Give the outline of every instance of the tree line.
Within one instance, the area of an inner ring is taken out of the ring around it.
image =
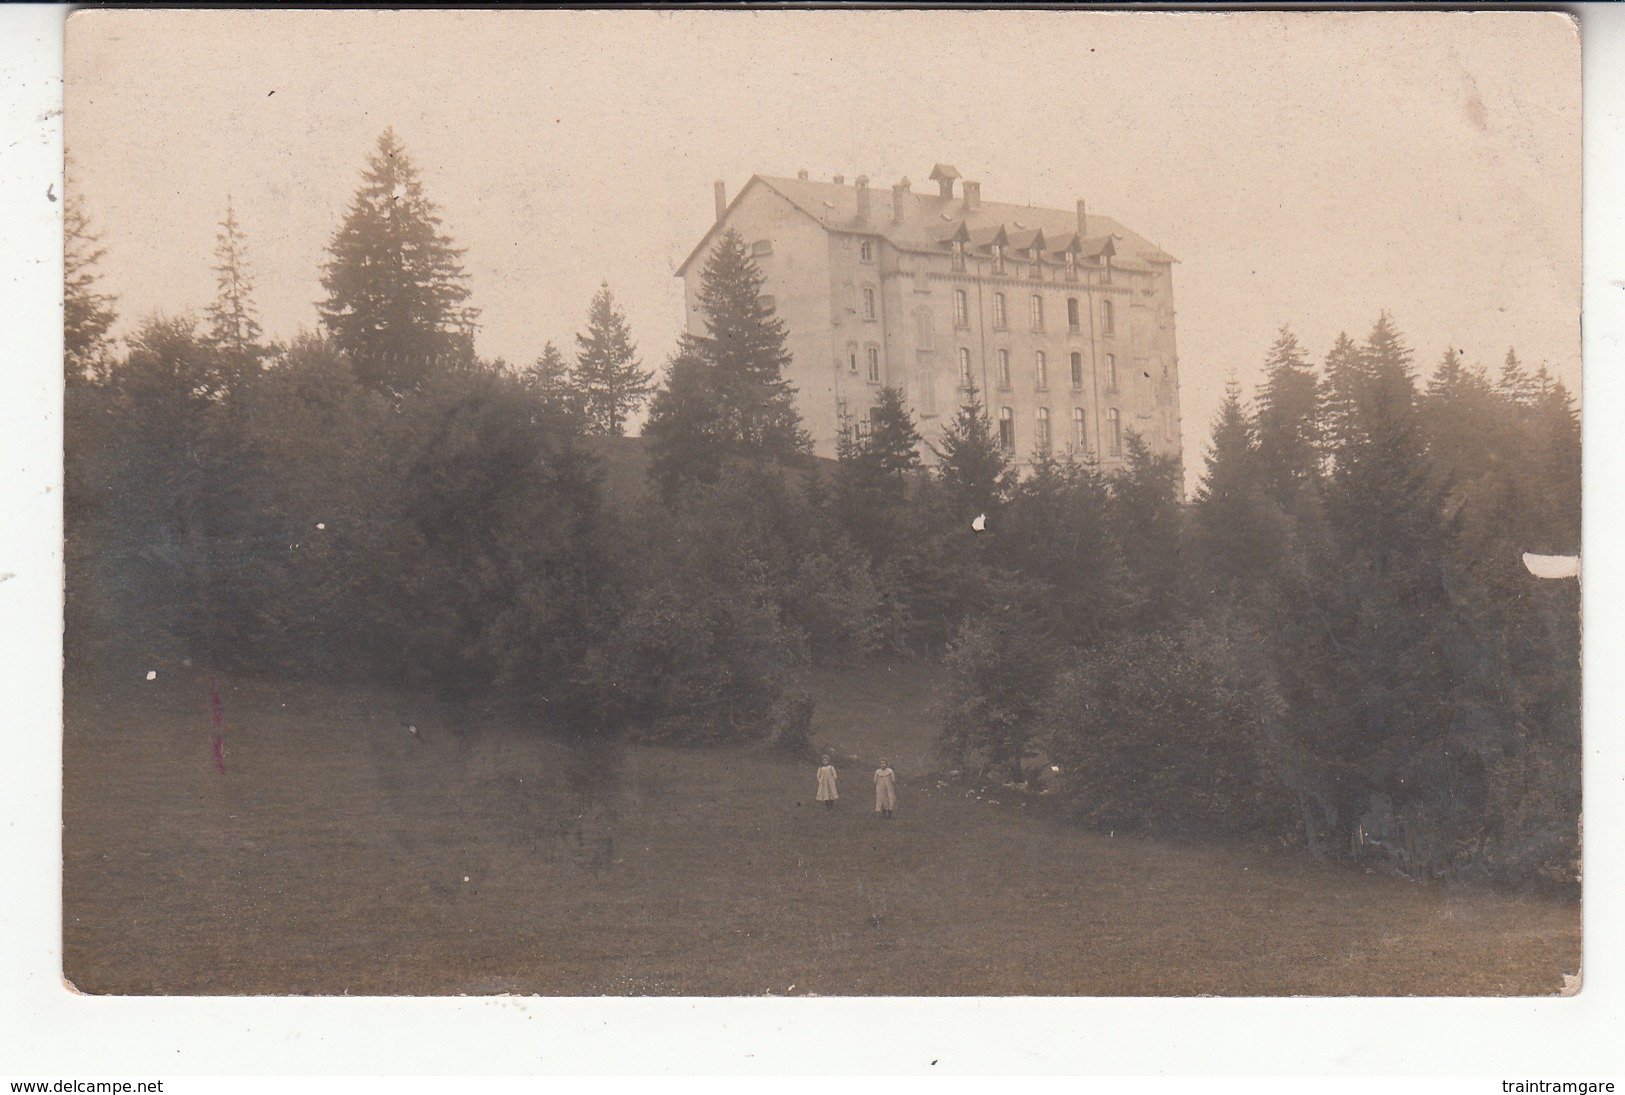
[[[259,328],[245,239],[228,202],[215,257],[218,293],[201,318],[150,318],[118,349],[109,337],[117,305],[95,276],[100,247],[80,207],[67,209],[67,654],[71,673],[126,647],[269,676],[367,681],[433,690],[454,701],[522,703],[547,733],[805,745],[812,713],[809,667],[898,656],[940,659],[949,679],[939,713],[945,767],[1049,793],[1085,824],[1267,839],[1322,857],[1376,862],[1414,876],[1568,877],[1577,854],[1579,791],[1578,595],[1572,583],[1534,581],[1521,567],[1521,552],[1578,550],[1580,431],[1569,393],[1510,353],[1496,378],[1447,352],[1423,387],[1394,322],[1384,313],[1361,344],[1342,336],[1317,367],[1286,328],[1268,353],[1263,384],[1249,402],[1233,387],[1215,423],[1199,494],[1182,503],[1179,466],[1129,435],[1124,466],[1108,474],[1085,453],[1053,452],[1012,468],[973,389],[948,425],[924,437],[895,388],[844,432],[835,462],[812,460],[786,376],[786,335],[743,240],[726,232],[705,260],[698,299],[704,334],[684,333],[655,384],[606,285],[594,297],[572,362],[550,341],[528,366],[481,359],[461,260],[399,139],[386,131],[327,250],[319,332],[272,346]],[[618,445],[647,461],[648,491],[617,505],[607,482]],[[641,440],[619,436],[648,401]]]

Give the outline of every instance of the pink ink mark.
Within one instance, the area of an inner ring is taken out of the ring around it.
[[[213,758],[219,774],[225,774],[226,770],[224,758],[224,742],[223,735],[217,733],[213,739]]]

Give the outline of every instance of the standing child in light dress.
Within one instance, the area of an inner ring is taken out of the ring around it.
[[[817,787],[816,800],[825,803],[826,810],[832,810],[835,800],[839,798],[836,785],[837,779],[836,769],[831,765],[829,756],[823,756],[822,765],[817,772]]]
[[[883,758],[874,774],[876,797],[875,811],[881,814],[884,819],[892,819],[895,806],[895,774],[888,764],[887,760]]]

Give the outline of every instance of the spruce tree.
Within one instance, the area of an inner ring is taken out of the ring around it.
[[[100,236],[93,231],[79,195],[71,188],[66,191],[64,216],[64,342],[66,375],[70,382],[105,379],[109,367],[110,347],[109,332],[116,319],[115,296],[101,291],[96,266],[106,251],[98,245]]]
[[[544,406],[560,415],[564,420],[580,424],[585,416],[584,400],[568,364],[555,344],[549,341],[544,344],[543,352],[530,367],[523,372],[522,378],[527,387],[539,398]]]
[[[951,526],[961,522],[967,524],[980,515],[992,515],[1009,495],[1015,479],[1015,474],[981,403],[978,390],[972,385],[966,388],[961,408],[944,430],[939,444],[932,447],[937,459],[935,480],[944,506],[943,516]]]
[[[252,298],[253,281],[246,254],[246,238],[236,220],[231,199],[228,194],[226,212],[217,236],[215,272],[217,276],[217,295],[207,310],[209,338],[217,348],[244,363],[259,363],[269,352],[263,343],[263,333]]]
[[[837,446],[836,507],[847,533],[876,560],[888,558],[899,543],[901,510],[907,500],[907,476],[920,466],[919,435],[901,390],[887,385],[878,392],[877,399],[866,418],[867,429],[860,430],[845,422]]]
[[[392,129],[385,129],[344,220],[331,240],[321,282],[329,295],[317,308],[337,347],[352,359],[358,378],[396,395],[417,387],[436,366],[466,363],[473,360],[473,334],[478,311],[468,306],[469,291],[460,261],[461,252],[442,231],[437,207],[425,195],[419,173]]]
[[[743,452],[780,460],[805,452],[809,445],[794,404],[795,391],[782,374],[791,363],[785,323],[763,299],[760,291],[765,278],[750,255],[742,237],[731,228],[719,240],[702,273],[698,302],[707,333],[696,338],[696,349],[713,370],[729,431]]]
[[[666,385],[655,393],[643,435],[648,439],[651,461],[650,474],[668,490],[684,479],[715,480],[727,458],[788,463],[801,458],[811,446],[794,403],[795,391],[782,374],[790,362],[785,324],[760,294],[764,278],[738,233],[730,228],[721,238],[703,268],[698,299],[706,334],[685,334],[668,365]]]
[[[1256,435],[1259,469],[1265,485],[1272,495],[1283,502],[1315,479],[1318,471],[1317,380],[1294,333],[1284,325],[1269,352],[1265,367],[1265,378],[1257,396]]]
[[[1538,385],[1518,358],[1513,347],[1509,347],[1501,369],[1498,386],[1501,393],[1518,407],[1527,407],[1533,404],[1538,397]]]
[[[652,373],[642,370],[622,309],[617,307],[607,282],[601,285],[590,306],[587,330],[577,335],[578,351],[574,382],[580,391],[590,432],[612,436],[623,436],[627,417],[636,411],[651,390]]]

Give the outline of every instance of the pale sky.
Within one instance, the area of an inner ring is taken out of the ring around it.
[[[146,313],[200,311],[212,297],[214,237],[229,193],[246,236],[263,323],[275,338],[316,326],[320,265],[380,131],[395,127],[460,246],[482,316],[480,353],[528,362],[549,338],[570,354],[597,283],[606,279],[623,305],[647,365],[661,365],[683,324],[681,282],[671,274],[712,221],[712,180],[724,179],[730,199],[752,174],[868,175],[880,187],[907,175],[919,189],[937,160],[982,183],[984,199],[1070,209],[1079,197],[1176,255],[1175,296],[1187,466],[1194,477],[1225,381],[1233,374],[1250,392],[1278,326],[1288,322],[1318,360],[1341,329],[1361,339],[1381,309],[1391,310],[1425,374],[1448,346],[1495,369],[1510,345],[1531,365],[1546,361],[1578,392],[1580,364],[1580,98],[1578,37],[1566,16],[1534,13],[554,12],[86,11],[69,19],[65,131],[79,189],[108,252],[102,269],[128,329]]]

